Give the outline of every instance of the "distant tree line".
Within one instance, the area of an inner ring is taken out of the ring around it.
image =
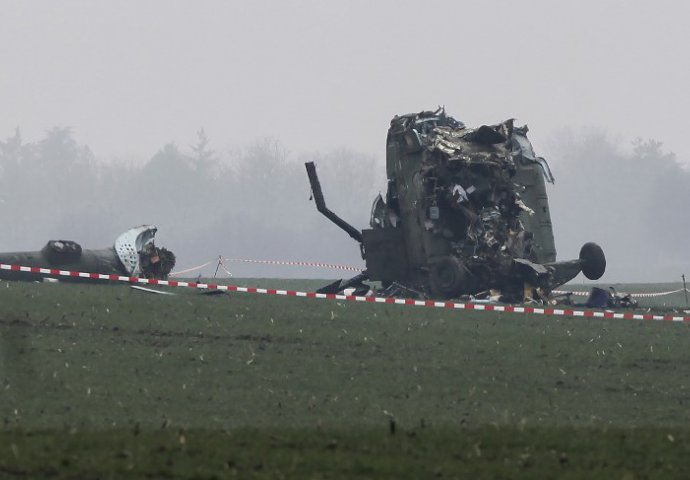
[[[0,238],[0,250],[40,249],[48,239],[72,239],[87,247],[108,246],[119,233],[130,227],[146,223],[159,226],[158,243],[176,252],[179,268],[196,265],[219,255],[258,259],[309,260],[362,264],[357,245],[317,212],[312,201],[304,161],[316,161],[327,200],[342,216],[361,228],[366,227],[371,204],[376,193],[385,187],[385,173],[373,157],[342,149],[326,153],[292,154],[276,139],[264,138],[238,149],[216,152],[203,130],[199,130],[197,142],[185,149],[169,142],[142,165],[98,161],[89,148],[78,144],[69,128],[58,127],[46,132],[45,138],[35,142],[24,142],[19,131],[0,143],[0,214],[6,227]],[[334,276],[335,272],[287,270],[238,264],[236,274]]]
[[[143,164],[99,161],[89,147],[78,144],[70,128],[58,127],[49,130],[41,140],[26,143],[18,130],[0,143],[0,214],[5,227],[0,238],[1,251],[39,249],[48,239],[72,239],[89,248],[109,245],[120,231],[148,222],[159,226],[158,243],[176,252],[179,268],[197,265],[218,255],[255,259],[307,260],[362,265],[358,247],[348,236],[315,211],[303,162],[316,161],[328,206],[359,229],[368,226],[370,208],[375,195],[386,188],[383,152],[378,158],[342,148],[327,152],[291,153],[277,139],[265,138],[235,149],[216,151],[202,129],[195,144],[184,148],[169,142]],[[602,244],[609,259],[609,277],[618,280],[674,280],[683,272],[690,274],[689,234],[690,172],[679,164],[673,154],[664,152],[659,141],[638,141],[628,153],[600,131],[586,134],[558,134],[547,151],[538,144],[534,149],[547,155],[557,182],[549,191],[559,259],[576,257],[581,244],[591,239]],[[284,269],[240,264],[232,266],[235,275],[307,276],[332,278],[342,274],[330,271]]]
[[[599,130],[581,134],[565,133],[554,139],[549,159],[557,181],[549,193],[559,257],[576,256],[582,243],[591,240],[599,242],[606,252],[610,272],[617,281],[679,281],[681,274],[690,272],[690,252],[688,239],[690,235],[690,170],[679,163],[673,153],[664,152],[659,141],[638,139],[627,151]]]

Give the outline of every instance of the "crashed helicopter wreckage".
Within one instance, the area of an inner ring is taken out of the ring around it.
[[[527,137],[527,127],[514,127],[512,119],[499,124],[471,129],[440,110],[396,116],[392,119],[387,138],[386,167],[388,183],[385,201],[379,193],[373,204],[369,229],[358,230],[327,208],[313,161],[305,164],[317,209],[359,243],[367,269],[350,280],[336,282],[320,290],[333,294],[354,287],[358,294],[370,289],[363,281],[380,281],[384,287],[378,294],[395,296],[399,295],[445,299],[491,292],[505,302],[546,299],[552,290],[583,272],[587,278],[595,280],[603,275],[607,263],[602,249],[595,243],[584,243],[577,260],[557,262],[545,183],[555,181],[544,158],[536,156]]]
[[[154,245],[154,238],[158,228],[151,225],[143,225],[128,230],[117,237],[112,247],[97,249],[82,249],[81,245],[71,240],[50,240],[40,251],[24,252],[0,253],[0,263],[6,264],[103,274],[156,279],[166,279],[175,265],[175,256],[170,250]],[[0,279],[12,280],[39,281],[51,275],[2,269],[0,273]],[[98,281],[93,279],[76,277],[60,277],[66,281]]]

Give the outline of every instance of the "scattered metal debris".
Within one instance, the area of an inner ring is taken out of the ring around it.
[[[210,289],[206,290],[202,290],[199,295],[210,296],[219,296],[228,295],[227,291],[215,289]]]
[[[384,294],[394,295],[416,293],[419,297],[452,298],[496,290],[495,297],[505,302],[544,302],[552,289],[570,280],[582,271],[588,279],[598,279],[603,275],[606,263],[602,249],[595,243],[584,244],[577,260],[557,262],[545,183],[555,181],[547,162],[535,155],[527,136],[527,127],[515,127],[512,119],[499,124],[472,129],[446,114],[443,109],[393,117],[388,133],[386,163],[388,185],[385,199],[380,195],[374,200],[369,229],[358,230],[327,208],[313,162],[306,163],[314,200],[318,210],[358,242],[367,268],[365,272],[349,280],[328,285],[321,291],[338,293],[346,288],[367,289],[366,280],[381,281]]]
[[[137,290],[156,294],[173,296],[176,295],[175,293],[148,288],[136,285],[131,285],[130,288]]]
[[[631,293],[623,292],[617,292],[614,287],[609,287],[610,292],[609,299],[610,297],[609,308],[636,308],[640,305],[638,301],[634,299]]]
[[[97,249],[82,249],[81,245],[71,240],[50,240],[40,251],[24,252],[0,253],[0,263],[25,266],[93,273],[108,274],[159,279],[166,279],[175,264],[175,256],[170,250],[154,245],[154,238],[158,228],[149,224],[130,229],[117,237],[112,247]],[[39,281],[49,276],[44,274],[9,270],[0,270],[0,279],[16,280]],[[77,277],[60,277],[64,281],[95,281],[91,279]]]
[[[633,298],[632,294],[628,293],[618,293],[615,288],[610,286],[608,290],[598,287],[593,287],[587,300],[585,306],[589,308],[635,308],[639,306],[638,301]]]

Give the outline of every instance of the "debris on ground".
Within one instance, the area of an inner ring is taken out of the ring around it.
[[[379,194],[373,202],[369,229],[358,230],[327,208],[313,162],[305,164],[317,209],[359,243],[367,270],[352,279],[328,285],[324,290],[333,293],[349,288],[369,288],[363,281],[381,281],[383,295],[408,295],[416,292],[420,298],[454,298],[497,289],[501,301],[540,303],[547,301],[552,289],[572,279],[582,271],[588,279],[598,279],[603,275],[606,263],[602,249],[596,243],[586,243],[575,260],[557,262],[545,184],[555,182],[547,161],[536,155],[527,137],[528,126],[516,127],[513,118],[498,124],[469,128],[440,109],[396,116],[391,121],[387,139],[386,167],[388,182],[385,198]]]
[[[165,248],[156,246],[153,240],[158,228],[149,224],[130,229],[118,236],[113,246],[99,249],[84,249],[77,242],[69,240],[51,240],[39,251],[0,253],[0,263],[71,271],[156,279],[166,279],[174,267],[176,259],[174,253]],[[41,281],[51,281],[49,276],[44,274],[11,270],[0,270],[0,278],[10,280]],[[59,277],[63,281],[99,281],[93,279],[78,277]]]

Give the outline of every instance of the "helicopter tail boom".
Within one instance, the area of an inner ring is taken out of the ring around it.
[[[305,165],[309,179],[314,200],[318,211],[347,233],[351,237],[361,244],[363,241],[363,237],[361,232],[341,218],[336,214],[327,208],[316,170],[314,162],[307,162]]]

